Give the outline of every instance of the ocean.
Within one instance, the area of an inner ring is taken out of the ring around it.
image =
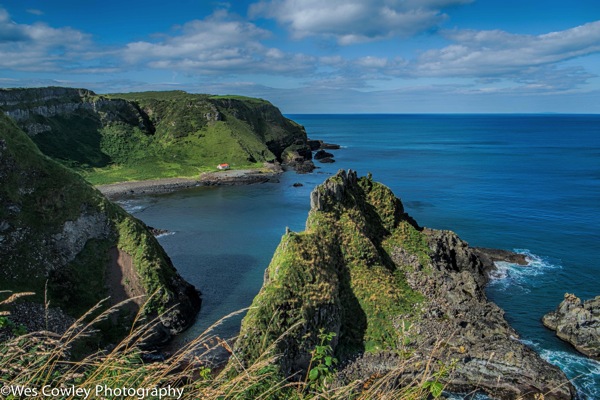
[[[542,325],[539,319],[559,304],[567,291],[587,300],[600,294],[600,115],[287,115],[304,126],[310,137],[341,145],[342,149],[333,151],[337,163],[323,164],[312,174],[300,175],[290,172],[283,175],[280,182],[238,187],[208,187],[126,201],[123,206],[149,225],[171,231],[159,239],[183,277],[198,287],[203,293],[203,307],[197,323],[178,340],[189,340],[225,315],[248,306],[262,285],[263,273],[286,227],[298,231],[303,230],[312,188],[340,169],[355,169],[361,176],[371,172],[374,178],[391,188],[410,214],[423,226],[452,230],[472,245],[522,251],[529,255],[533,265],[525,268],[503,263],[487,289],[488,297],[506,311],[506,319],[521,334],[521,339],[548,360],[562,368],[573,381],[582,399],[600,398],[600,364],[581,356]],[[223,336],[233,336],[239,327],[240,316],[225,321],[215,332]]]

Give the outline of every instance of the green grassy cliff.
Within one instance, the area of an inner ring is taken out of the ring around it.
[[[481,390],[495,398],[506,399],[522,398],[571,399],[574,392],[563,373],[516,339],[518,335],[504,320],[502,310],[487,300],[483,288],[487,281],[485,271],[489,268],[468,245],[452,232],[422,228],[404,211],[401,201],[385,186],[366,177],[358,178],[355,172],[341,171],[315,188],[311,195],[311,207],[304,232],[289,232],[284,235],[266,271],[263,286],[242,322],[241,332],[234,348],[234,366],[240,359],[245,366],[273,356],[280,376],[308,382],[329,382],[333,387],[358,382],[395,387],[411,386],[426,372],[435,375],[435,380],[420,383],[439,395],[442,388],[463,393]]]
[[[304,128],[282,116],[278,109],[265,100],[234,96],[214,96],[199,94],[189,94],[181,91],[132,93],[101,96],[84,89],[52,88],[0,89],[0,109],[26,131],[43,153],[70,167],[76,167],[93,185],[129,180],[140,180],[165,177],[193,176],[203,171],[212,170],[220,163],[228,163],[233,168],[258,168],[266,161],[290,161],[297,157],[311,159]]]
[[[32,291],[36,293],[34,300],[42,303],[46,286],[51,305],[60,307],[73,316],[78,316],[89,309],[99,300],[111,295],[113,303],[138,295],[155,294],[150,303],[151,315],[172,309],[161,318],[163,333],[168,334],[180,331],[192,322],[201,303],[196,290],[178,275],[167,255],[143,223],[134,218],[106,199],[80,176],[42,154],[28,136],[8,117],[0,114],[0,235],[0,289],[16,291]]]
[[[280,337],[274,349],[275,353],[283,353],[281,364],[285,376],[308,367],[311,352],[319,342],[318,333],[322,330],[336,334],[334,346],[337,355],[342,358],[367,351],[395,348],[401,337],[401,326],[410,324],[420,313],[415,307],[423,301],[423,296],[407,284],[404,271],[393,263],[387,249],[391,242],[401,240],[406,241],[415,257],[427,259],[427,245],[411,219],[404,213],[402,205],[388,188],[367,178],[357,179],[355,174],[338,174],[315,189],[311,198],[312,206],[304,233],[289,232],[283,238],[265,274],[265,283],[244,320],[239,340],[235,346],[242,358],[253,361]]]

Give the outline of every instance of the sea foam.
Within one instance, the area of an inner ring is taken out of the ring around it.
[[[134,214],[142,212],[147,208],[146,204],[139,200],[123,200],[121,201],[117,201],[117,205],[118,204],[127,212],[131,214]]]
[[[531,285],[533,278],[546,273],[551,270],[562,269],[561,265],[552,262],[547,258],[533,254],[528,249],[514,249],[515,252],[526,255],[527,265],[525,266],[507,262],[495,262],[496,270],[490,273],[491,280],[490,285],[498,289],[502,289],[510,287],[519,287],[525,292],[529,291],[528,286]]]
[[[534,341],[528,340],[522,340],[522,343],[532,348],[544,359],[550,363],[559,367],[571,380],[577,391],[577,399],[600,399],[600,362],[591,359],[578,354],[559,350],[552,350],[546,349]]]

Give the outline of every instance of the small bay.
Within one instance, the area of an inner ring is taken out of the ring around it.
[[[264,271],[286,227],[302,231],[309,208],[309,194],[313,187],[341,168],[357,170],[360,176],[372,172],[374,179],[390,187],[403,202],[407,211],[423,226],[453,230],[472,245],[525,251],[533,263],[526,268],[503,264],[487,290],[489,297],[506,311],[506,318],[526,342],[548,360],[560,366],[574,381],[583,398],[600,398],[600,364],[582,357],[541,325],[540,318],[558,305],[566,291],[585,299],[600,295],[600,116],[574,115],[289,115],[292,119],[304,125],[310,137],[342,145],[342,149],[334,151],[336,164],[323,164],[312,174],[300,175],[290,172],[283,174],[280,182],[238,187],[202,187],[170,194],[129,200],[123,205],[150,226],[174,232],[158,238],[183,276],[203,292],[203,307],[197,323],[178,340],[189,340],[224,315],[248,306],[262,285]],[[231,318],[215,332],[225,337],[235,335],[241,318]]]

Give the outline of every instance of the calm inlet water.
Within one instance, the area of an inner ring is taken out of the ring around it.
[[[200,188],[184,192],[129,201],[124,206],[150,225],[174,232],[159,239],[184,277],[203,291],[203,307],[198,322],[181,340],[195,336],[220,317],[249,305],[262,283],[263,273],[286,227],[302,231],[309,207],[309,194],[313,187],[340,168],[357,170],[361,176],[371,171],[375,179],[389,186],[403,202],[407,210],[421,225],[455,231],[471,245],[522,250],[531,256],[532,266],[526,269],[502,263],[495,279],[488,287],[488,296],[506,311],[506,318],[526,342],[548,360],[558,365],[571,377],[584,399],[600,398],[600,364],[580,356],[543,327],[539,318],[558,305],[566,291],[587,299],[600,294],[600,116],[548,115],[290,115],[292,119],[304,125],[310,137],[340,144],[345,147],[335,152],[337,162],[308,175],[285,174],[279,184],[265,184],[243,187]],[[240,318],[228,320],[217,332],[225,336],[235,334]],[[305,185],[298,188],[292,186],[296,181]]]

